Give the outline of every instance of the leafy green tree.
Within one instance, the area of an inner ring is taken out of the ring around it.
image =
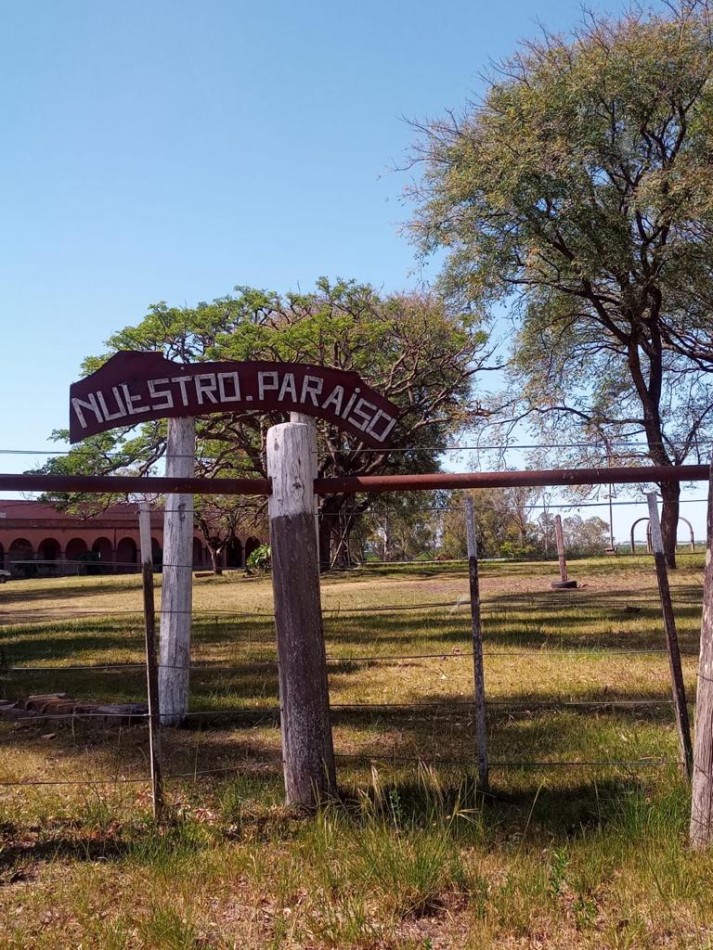
[[[510,488],[486,488],[468,491],[473,503],[479,557],[532,557],[542,553],[538,528],[531,518],[531,507],[538,496],[538,489],[514,487]],[[441,536],[441,555],[453,558],[467,557],[467,542],[464,515],[462,507],[462,493],[453,493],[451,500],[451,509],[444,514]]]
[[[439,506],[446,492],[405,492],[392,494],[386,493],[375,498],[370,508],[359,521],[354,539],[359,545],[359,559],[363,561],[369,555],[378,560],[387,561],[413,560],[434,557],[439,524]]]
[[[546,34],[501,64],[481,101],[468,107],[465,115],[424,125],[419,156],[426,162],[425,177],[413,195],[419,205],[412,229],[425,252],[446,248],[443,285],[461,305],[500,321],[503,303],[512,307],[512,391],[501,418],[529,420],[548,442],[578,443],[578,450],[559,450],[558,462],[633,464],[645,457],[660,467],[682,466],[713,433],[713,333],[711,321],[713,261],[713,17],[709,0],[675,0],[661,13],[646,16],[637,9],[614,21],[587,14],[581,29],[569,38]],[[662,523],[667,559],[674,566],[680,487],[677,482],[662,482]]]
[[[319,420],[319,477],[436,471],[443,446],[483,412],[473,393],[473,377],[488,359],[486,335],[468,314],[454,315],[434,296],[416,293],[381,296],[370,285],[322,279],[311,293],[280,295],[238,286],[232,295],[192,308],[172,308],[163,303],[152,306],[143,320],[114,334],[107,342],[108,352],[84,361],[83,373],[92,373],[117,350],[153,350],[180,361],[231,360],[272,360],[310,363],[355,371],[370,385],[396,404],[402,412],[388,448],[371,450],[355,437]],[[284,420],[284,415],[241,411],[229,414],[216,414],[197,419],[198,474],[221,476],[256,474],[265,476],[265,439],[268,426]],[[66,458],[51,460],[44,469],[49,472],[110,472],[129,465],[140,471],[150,471],[165,451],[166,424],[152,423],[133,429],[116,430],[85,441]],[[334,494],[320,499],[320,545],[323,568],[329,566],[346,534],[347,540],[358,516],[370,506],[370,498]]]
[[[248,525],[255,526],[259,524],[264,535],[267,529],[264,507],[256,503],[253,497],[204,495],[194,497],[194,523],[203,536],[210,556],[213,573],[218,575],[222,574],[222,555],[228,547]]]
[[[564,517],[562,523],[566,554],[571,557],[583,557],[601,555],[609,545],[609,524],[599,517],[595,516],[585,519],[578,515]]]

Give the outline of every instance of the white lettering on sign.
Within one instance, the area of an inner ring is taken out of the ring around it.
[[[161,378],[156,380],[148,379],[147,383],[152,402],[152,409],[156,411],[159,410],[171,409],[174,405],[173,396],[170,389],[160,390],[155,389],[157,386],[169,383],[169,378]],[[157,398],[166,400],[162,403],[155,403]]]
[[[218,374],[218,389],[221,402],[235,402],[240,401],[241,397],[239,378],[237,372],[223,372]],[[226,388],[226,382],[232,385],[232,394],[229,394]]]
[[[75,397],[72,400],[72,406],[82,428],[87,428],[87,422],[82,409],[92,410],[98,422],[102,422],[103,418],[97,402],[95,394],[91,393],[86,401]]]
[[[111,421],[125,417],[127,415],[127,411],[123,403],[117,387],[113,386],[112,391],[116,405],[116,411],[112,413],[109,410],[104,395],[100,390],[97,394],[97,400],[101,408],[106,421]]]
[[[279,391],[278,400],[283,401],[288,393],[291,400],[297,403],[297,393],[294,375],[293,373],[286,373]]]
[[[272,391],[279,391],[278,372],[258,372],[258,397],[260,400],[264,399],[266,393]]]
[[[206,395],[211,403],[216,404],[218,401],[215,394],[217,387],[217,383],[215,374],[200,374],[195,377],[195,384],[197,400],[200,405],[204,405],[204,395]]]
[[[179,384],[181,391],[182,405],[185,407],[189,405],[187,390],[187,382],[191,381],[194,378],[190,376],[182,376],[180,377],[174,377],[169,381]]]
[[[368,410],[374,411],[377,407],[373,404],[368,402],[361,397],[356,404],[351,414],[348,418],[348,421],[361,431],[364,431],[372,420],[373,416]]]
[[[321,394],[323,387],[323,381],[321,378],[309,375],[305,375],[302,386],[300,403],[306,404],[308,395],[313,406],[318,407],[319,405],[318,398]]]
[[[353,374],[334,375],[319,376],[317,369],[310,367],[311,373],[294,367],[249,373],[246,378],[242,371],[223,370],[218,363],[213,371],[185,373],[171,377],[137,379],[133,374],[127,382],[109,383],[103,388],[79,397],[71,397],[71,412],[81,430],[95,431],[98,424],[104,430],[109,422],[115,425],[133,425],[147,414],[174,413],[184,409],[189,413],[229,410],[237,403],[251,409],[263,406],[304,411],[338,422],[342,420],[354,433],[361,433],[376,443],[384,443],[397,421],[396,414],[391,414],[361,395],[362,389],[359,385],[352,387]]]
[[[356,387],[354,392],[347,404],[345,408],[341,414],[341,418],[346,419],[360,392],[360,387]]]
[[[322,404],[322,409],[327,409],[332,408],[336,415],[340,414],[342,403],[344,396],[344,388],[338,384],[332,391],[327,398]]]
[[[135,408],[135,404],[142,401],[141,395],[132,395],[129,391],[127,384],[120,384],[124,395],[125,402],[129,415],[135,415],[149,411],[150,407],[146,406]]]
[[[384,410],[378,409],[366,431],[370,435],[382,443],[396,424],[396,419],[383,411]],[[380,434],[377,430],[377,425],[381,417],[384,419],[384,427]]]

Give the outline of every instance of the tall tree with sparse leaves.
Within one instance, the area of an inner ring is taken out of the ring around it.
[[[587,14],[578,32],[567,37],[545,34],[499,66],[482,100],[468,107],[463,117],[425,123],[418,154],[426,163],[424,179],[414,192],[418,207],[412,230],[424,251],[447,250],[443,286],[463,306],[502,322],[505,303],[511,309],[511,393],[503,402],[503,421],[527,419],[548,443],[577,443],[573,450],[558,449],[559,464],[633,464],[647,458],[656,466],[675,467],[710,451],[713,423],[713,18],[710,0],[677,0],[655,15],[633,10],[615,21]],[[662,527],[668,562],[674,567],[680,483],[663,481]]]

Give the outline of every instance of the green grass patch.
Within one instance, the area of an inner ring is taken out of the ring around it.
[[[144,726],[106,728],[81,721],[0,721],[0,913],[6,947],[188,948],[271,947],[421,948],[432,947],[706,947],[713,943],[713,857],[687,850],[688,790],[679,775],[664,635],[651,559],[641,556],[577,562],[572,571],[582,586],[576,591],[555,593],[556,563],[486,563],[480,566],[492,786],[486,791],[476,788],[470,615],[467,574],[461,565],[435,563],[371,567],[323,579],[322,591],[340,798],[309,818],[284,806],[270,579],[233,576],[195,579],[190,719],[187,728],[163,731],[162,748],[172,819],[165,828],[153,828],[148,791],[148,751]],[[136,576],[15,581],[0,588],[0,683],[3,699],[59,690],[79,699],[138,702],[144,699],[142,591]],[[671,580],[690,702],[694,696],[702,585],[702,557],[686,557]]]

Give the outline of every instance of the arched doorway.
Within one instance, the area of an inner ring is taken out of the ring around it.
[[[89,551],[88,546],[85,540],[81,538],[74,538],[69,541],[65,547],[65,559],[69,573],[79,573],[85,571],[87,564]]]
[[[226,567],[231,568],[240,568],[244,566],[243,561],[243,548],[239,538],[233,538],[226,547]]]
[[[4,547],[0,542],[0,568],[4,568],[5,566],[5,552]]]
[[[93,542],[91,550],[98,562],[97,567],[100,573],[111,573],[114,569],[114,555],[112,543],[110,539],[106,537],[99,537]]]
[[[35,576],[37,569],[34,560],[34,550],[32,545],[26,538],[19,538],[12,541],[8,550],[8,568],[19,576]]]
[[[127,537],[121,539],[117,545],[116,552],[117,570],[120,572],[131,572],[135,570],[138,563],[138,551],[136,543],[133,539]]]
[[[202,568],[205,564],[204,557],[203,546],[198,538],[194,538],[192,548],[192,564],[194,568]]]
[[[38,545],[37,558],[40,563],[37,568],[43,573],[54,574],[57,570],[57,563],[61,556],[61,549],[58,541],[53,538],[46,538]]]
[[[260,540],[254,537],[249,537],[245,543],[245,560],[246,564],[251,553],[259,547],[261,546]]]

